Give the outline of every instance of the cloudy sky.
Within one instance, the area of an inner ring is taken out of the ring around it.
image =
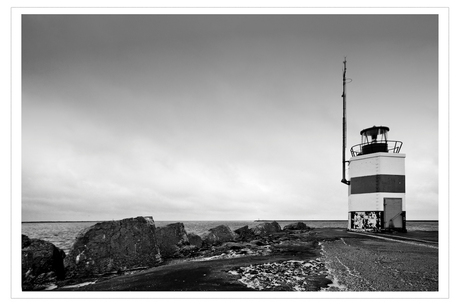
[[[160,220],[338,219],[347,219],[347,186],[341,183],[342,61],[347,56],[347,76],[353,80],[347,87],[348,119],[348,147],[360,142],[360,130],[375,125],[390,126],[389,139],[404,141],[402,152],[406,154],[406,206],[408,219],[438,219],[438,20],[436,15],[22,15],[22,220],[108,220],[147,215]]]

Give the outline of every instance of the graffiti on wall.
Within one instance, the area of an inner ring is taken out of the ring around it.
[[[381,229],[381,212],[376,212],[372,211],[370,212],[351,212],[352,216],[351,217],[351,228],[356,230],[371,231],[377,231]]]

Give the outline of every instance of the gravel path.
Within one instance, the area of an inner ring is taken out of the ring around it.
[[[356,237],[344,237],[334,241],[326,241],[322,243],[323,257],[330,275],[334,283],[327,291],[438,291],[438,249],[430,245],[417,244],[385,239],[369,237],[363,239],[363,235],[356,234]]]

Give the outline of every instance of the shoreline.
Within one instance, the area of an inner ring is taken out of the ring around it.
[[[273,219],[273,220],[258,219],[253,221],[249,220],[155,220],[155,222],[275,222],[273,221],[280,222],[346,222],[349,221],[345,219],[343,220],[322,220],[317,219],[309,220],[277,220]],[[96,223],[110,221],[112,220],[104,220],[84,221],[65,220],[61,221],[20,221],[25,224],[30,223]],[[406,222],[439,222],[439,220],[406,220]]]

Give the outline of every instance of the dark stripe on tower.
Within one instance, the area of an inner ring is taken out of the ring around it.
[[[405,193],[405,175],[373,175],[369,176],[356,177],[350,179],[350,189],[351,194],[375,193],[379,192],[398,193]]]

